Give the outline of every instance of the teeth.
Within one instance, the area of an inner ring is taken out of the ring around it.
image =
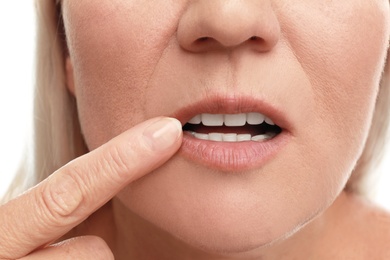
[[[252,137],[251,136],[250,134],[240,134],[238,135],[237,136],[237,140],[238,142],[243,141],[250,141]]]
[[[203,134],[192,132],[191,133],[194,137],[198,139],[205,140],[220,142],[236,142],[253,141],[260,142],[268,140],[273,138],[276,135],[273,133],[268,133],[260,135],[253,136],[253,137],[249,134],[240,134],[230,133],[226,134],[218,133]]]
[[[233,133],[229,134],[223,134],[222,138],[224,142],[237,142],[237,134]]]
[[[188,123],[193,124],[200,124],[202,122],[202,118],[201,115],[198,115],[196,116],[189,121]]]
[[[265,116],[259,113],[248,113],[247,118],[247,120],[248,124],[253,125],[257,125],[263,123],[265,120]]]
[[[220,114],[202,114],[201,116],[201,120],[204,125],[207,126],[222,126],[224,122],[224,115]]]
[[[267,140],[269,138],[265,133],[264,135],[260,135],[254,136],[250,139],[253,141],[260,141]]]
[[[205,113],[200,115],[198,115],[191,119],[188,123],[193,124],[198,124],[202,123],[206,126],[221,126],[225,125],[234,127],[243,126],[247,123],[250,125],[257,125],[261,124],[265,122],[270,125],[275,125],[275,123],[269,118],[259,113],[253,113],[231,114],[209,114]]]
[[[265,122],[270,125],[275,125],[273,121],[271,119],[267,118],[265,118]]]
[[[227,114],[225,115],[224,116],[224,124],[227,126],[244,126],[246,123],[247,119],[247,115],[245,114]]]
[[[208,126],[219,126],[238,127],[246,125],[244,124],[255,125],[259,125],[265,122],[269,125],[275,125],[275,123],[269,118],[259,113],[251,112],[253,113],[229,114],[208,114],[206,113],[198,115],[191,119],[188,123],[191,124],[199,124],[203,123],[203,125]],[[192,132],[191,133],[195,138],[203,140],[207,140],[219,142],[236,142],[253,141],[260,142],[268,140],[273,138],[276,134],[272,132],[264,134],[253,136],[250,134],[224,133],[208,133],[210,134]]]
[[[214,141],[219,141],[219,142],[223,141],[223,134],[219,133],[212,133],[208,134],[209,136],[209,140]]]
[[[205,140],[209,140],[209,135],[207,134],[193,133],[194,137],[198,139]]]

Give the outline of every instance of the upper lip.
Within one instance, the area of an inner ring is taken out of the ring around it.
[[[198,101],[197,101],[185,107],[178,109],[172,116],[180,121],[183,126],[195,116],[203,113],[218,114],[232,114],[243,113],[258,112],[269,118],[283,130],[291,130],[291,124],[288,120],[285,113],[283,113],[281,108],[269,103],[263,99],[245,96],[226,96],[214,95]]]

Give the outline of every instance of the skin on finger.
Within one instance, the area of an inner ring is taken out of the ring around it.
[[[81,259],[109,260],[114,259],[113,254],[108,246],[102,238],[94,236],[85,236],[83,237],[78,237],[70,239],[35,252],[27,256],[20,259],[21,260],[30,260],[53,259],[64,259],[62,260],[71,259]]]
[[[169,118],[155,118],[142,123],[125,132],[99,148],[73,161],[61,168],[40,184],[19,197],[0,207],[0,254],[0,258],[9,258],[13,259],[23,257],[41,246],[49,243],[61,236],[80,223],[109,200],[124,187],[133,181],[150,172],[164,163],[177,151],[181,144],[182,134],[181,125],[177,120]]]

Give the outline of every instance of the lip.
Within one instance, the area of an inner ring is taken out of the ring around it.
[[[206,113],[219,114],[227,114],[257,112],[262,114],[268,117],[283,130],[281,133],[269,140],[261,142],[250,141],[233,143],[225,142],[218,142],[198,139],[194,137],[189,133],[185,132],[183,136],[183,142],[179,154],[189,160],[213,169],[226,172],[240,172],[261,167],[277,155],[280,150],[287,144],[291,136],[292,125],[288,120],[285,114],[281,109],[261,99],[243,96],[239,97],[235,96],[229,97],[213,96],[196,102],[177,111],[173,116],[179,120],[182,125],[186,124],[191,118],[199,114]]]

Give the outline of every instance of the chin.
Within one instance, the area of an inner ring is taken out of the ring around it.
[[[285,236],[276,236],[271,230],[264,227],[257,228],[257,227],[248,228],[247,226],[239,224],[233,227],[232,226],[214,225],[205,225],[203,229],[200,229],[195,227],[184,230],[172,230],[170,233],[174,235],[179,239],[192,247],[196,248],[206,253],[224,256],[240,254],[247,254],[261,249]]]
[[[291,196],[291,190],[287,189],[280,190],[280,187],[286,185],[274,181],[273,174],[262,174],[257,170],[245,172],[245,175],[236,173],[229,175],[225,172],[211,170],[206,167],[195,167],[187,161],[179,159],[174,159],[169,162],[154,172],[133,183],[118,195],[125,207],[148,223],[172,237],[191,247],[206,253],[223,256],[232,255],[245,255],[260,251],[268,245],[284,239],[294,233],[326,207],[324,200],[318,200],[316,195],[312,200],[305,199],[304,208],[299,208],[296,204],[299,198]],[[308,197],[303,194],[297,194],[297,196]],[[324,196],[320,189],[315,189]]]

